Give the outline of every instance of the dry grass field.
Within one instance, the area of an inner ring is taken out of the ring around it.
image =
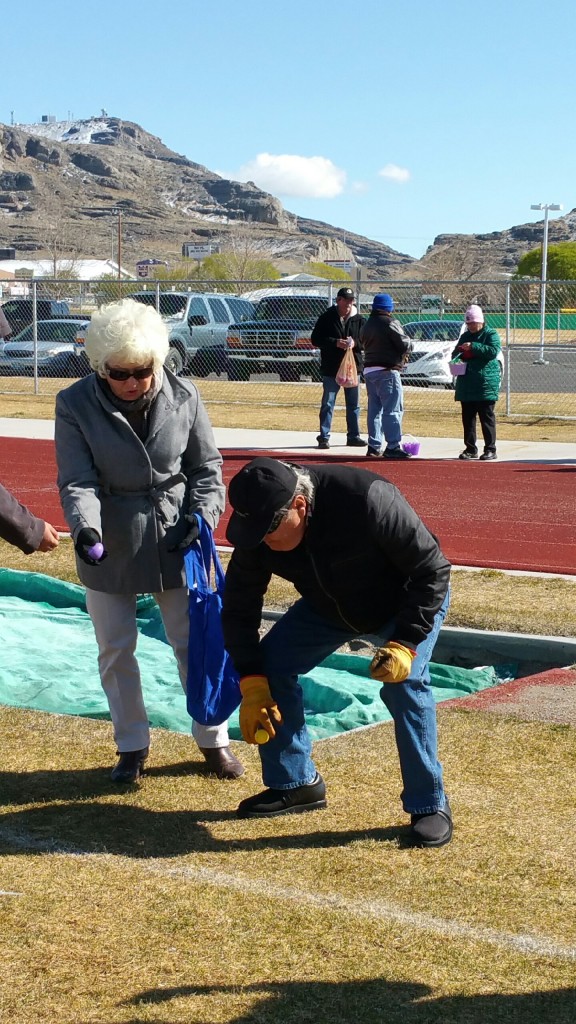
[[[155,730],[149,772],[140,785],[119,792],[107,779],[113,751],[108,723],[1,709],[0,846],[2,857],[0,996],[4,1020],[21,1024],[191,1024],[288,1024],[349,1022],[353,1024],[543,1024],[573,1024],[576,1013],[576,840],[574,790],[565,783],[576,770],[575,730],[451,709],[444,704],[439,713],[441,753],[455,817],[455,840],[440,851],[418,851],[405,846],[406,820],[398,801],[400,782],[390,724],[316,744],[315,758],[328,784],[329,805],[325,811],[258,822],[235,819],[236,803],[260,787],[257,751],[237,744],[248,770],[242,779],[225,784],[207,776],[190,738]]]
[[[0,845],[2,872],[0,887],[0,1019],[23,1024],[335,1024],[573,1024],[576,1017],[576,804],[573,780],[576,767],[576,731],[570,727],[473,712],[445,704],[439,709],[440,750],[455,819],[454,842],[438,851],[410,849],[405,843],[407,819],[398,803],[401,784],[390,723],[315,744],[315,759],[328,783],[328,810],[256,822],[236,819],[237,802],[261,787],[257,750],[234,744],[248,769],[243,779],[227,783],[210,778],[191,738],[155,729],[148,772],[140,785],[119,790],[108,780],[114,752],[109,723],[0,707]],[[576,634],[573,581],[513,576],[487,570],[454,572],[450,624],[562,635]],[[271,385],[265,406],[246,397],[238,406],[228,404],[219,382],[205,382],[215,425],[286,427],[288,415],[298,415],[297,429],[316,429],[317,390],[309,412],[286,410]],[[55,554],[25,556],[1,542],[0,564],[77,581],[70,541],[62,541]],[[0,415],[51,417],[54,397],[1,397]],[[410,432],[433,437],[454,434],[433,410],[434,394],[420,426],[409,420]],[[293,599],[291,587],[274,579],[267,603],[281,609]],[[534,440],[554,435],[555,421],[531,424]]]
[[[308,431],[318,433],[319,385],[310,383],[284,384],[250,382],[244,383],[219,380],[196,380],[214,426],[236,428]],[[572,414],[576,415],[576,401],[573,393],[553,394],[514,395],[514,409],[522,418],[506,417],[502,398],[498,407],[498,436],[504,440],[572,442],[576,436],[573,421],[555,418],[559,409],[575,407]],[[453,437],[461,439],[460,407],[455,403],[453,392],[435,389],[412,388],[405,391],[404,433],[420,437]],[[33,381],[21,377],[15,386],[14,380],[9,380],[11,391],[0,394],[0,417],[53,419],[56,392],[71,383],[68,379],[41,380],[39,394],[34,394]],[[346,432],[343,403],[337,405],[333,423],[334,432]]]

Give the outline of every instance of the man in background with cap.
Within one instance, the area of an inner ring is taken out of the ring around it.
[[[364,376],[367,392],[368,449],[367,456],[396,460],[409,459],[410,455],[402,449],[403,388],[400,373],[413,346],[412,341],[405,334],[400,323],[391,316],[395,305],[392,298],[387,292],[374,295],[371,314],[361,330],[360,336],[364,354]],[[386,449],[382,453],[382,433],[386,441]]]
[[[320,432],[317,439],[319,449],[326,450],[330,448],[330,431],[336,399],[340,386],[335,379],[346,349],[352,348],[357,368],[361,369],[359,334],[364,321],[354,308],[355,295],[351,287],[341,287],[337,293],[336,304],[331,307],[318,318],[311,335],[311,342],[320,349],[323,390],[320,412]],[[353,447],[366,447],[366,443],[360,436],[359,413],[360,415],[359,387],[344,388],[346,413],[347,445]]]
[[[311,758],[311,742],[305,723],[303,696],[298,679],[351,639],[369,635],[378,645],[369,674],[382,685],[380,696],[392,715],[403,782],[402,803],[411,818],[411,838],[415,845],[437,847],[451,840],[452,821],[437,754],[436,709],[430,685],[429,660],[447,610],[450,566],[434,537],[394,485],[370,471],[336,465],[320,465],[308,468],[260,456],[246,465],[230,482],[228,497],[233,509],[226,536],[235,548],[227,570],[222,617],[225,644],[241,678],[240,726],[246,742],[259,742],[265,791],[240,802],[238,817],[266,817],[325,808],[325,785]],[[301,596],[261,640],[259,635],[264,597],[273,574],[292,582]]]

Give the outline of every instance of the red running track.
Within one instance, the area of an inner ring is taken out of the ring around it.
[[[364,456],[337,461],[366,468],[384,475],[396,484],[439,540],[446,555],[454,564],[557,573],[576,575],[576,546],[573,519],[576,502],[576,468],[567,465],[518,462],[468,463],[455,460],[414,460],[400,464],[371,461],[367,467]],[[0,438],[0,480],[37,514],[51,522],[61,531],[66,531],[55,484],[56,472],[53,441],[43,440]],[[225,483],[256,453],[246,450],[223,450]],[[309,465],[329,461],[319,455],[299,456],[275,452],[270,454]],[[226,512],[216,534],[217,543],[225,543]]]

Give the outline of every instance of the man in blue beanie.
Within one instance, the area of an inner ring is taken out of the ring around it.
[[[367,457],[382,457],[392,460],[408,459],[412,457],[401,448],[403,405],[403,391],[400,373],[414,344],[405,334],[400,323],[391,316],[395,305],[392,298],[387,292],[374,295],[371,314],[359,333],[364,353],[364,376],[367,392],[368,450]],[[382,434],[386,441],[386,449],[382,453]]]

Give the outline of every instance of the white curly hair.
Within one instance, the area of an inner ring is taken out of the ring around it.
[[[144,366],[153,364],[156,381],[161,383],[164,362],[169,349],[167,327],[154,307],[126,298],[104,306],[93,315],[86,332],[85,351],[91,366],[102,378],[106,376],[106,367],[109,363]]]

